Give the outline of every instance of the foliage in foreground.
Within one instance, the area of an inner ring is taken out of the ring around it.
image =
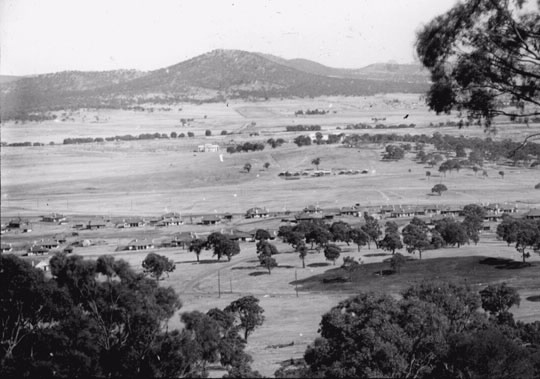
[[[422,63],[431,72],[432,84],[427,96],[427,102],[430,108],[438,112],[449,112],[453,109],[466,110],[470,118],[484,118],[488,127],[493,117],[501,114],[513,117],[539,115],[537,107],[540,103],[540,57],[538,53],[540,45],[540,35],[538,31],[540,16],[534,0],[468,0],[458,3],[446,13],[435,18],[420,31],[415,49]],[[505,103],[509,103],[515,106],[515,111],[509,110]]]
[[[203,377],[207,375],[207,364],[220,363],[231,375],[258,376],[250,367],[251,357],[244,352],[246,341],[238,334],[241,329],[252,331],[257,325],[247,324],[238,314],[249,320],[253,309],[245,306],[241,298],[231,312],[214,309],[205,314],[195,311],[181,314],[184,329],[169,331],[166,326],[171,317],[181,308],[181,302],[172,288],[159,287],[157,281],[132,270],[126,262],[102,255],[97,261],[84,259],[79,256],[55,255],[50,262],[53,279],[47,279],[41,270],[34,268],[27,262],[13,255],[0,255],[0,323],[0,377],[124,377],[128,378],[171,377]]]
[[[528,324],[514,321],[508,309],[519,302],[517,292],[504,284],[489,287],[479,294],[466,286],[437,282],[423,282],[404,291],[399,301],[390,296],[371,293],[362,293],[340,303],[322,317],[319,331],[321,335],[305,351],[304,362],[280,368],[276,374],[291,377],[371,378],[375,377],[426,378],[534,378],[540,376],[540,322]],[[481,305],[486,306],[490,316],[481,310]]]

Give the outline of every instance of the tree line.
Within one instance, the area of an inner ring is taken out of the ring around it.
[[[303,125],[299,124],[301,125],[290,125],[286,126],[286,131],[289,132],[308,131],[320,131],[322,126],[318,125]]]
[[[345,129],[349,130],[374,129],[399,129],[410,128],[414,128],[417,126],[413,123],[409,124],[394,124],[390,125],[380,124],[380,123],[375,125],[375,126],[365,123],[359,123],[355,124],[348,124]]]
[[[471,243],[478,244],[484,218],[486,213],[484,208],[475,204],[469,204],[464,207],[462,222],[448,216],[434,222],[432,228],[422,219],[415,217],[399,231],[398,225],[392,221],[385,222],[384,228],[377,219],[365,212],[363,216],[365,222],[361,225],[353,226],[343,221],[337,221],[330,224],[320,220],[302,221],[295,225],[284,225],[279,228],[278,236],[296,251],[305,266],[304,260],[307,254],[308,248],[326,252],[332,243],[340,242],[348,244],[353,243],[357,245],[358,252],[366,244],[370,250],[372,244],[379,248],[394,254],[405,247],[407,252],[413,254],[417,252],[421,260],[423,251],[445,247],[460,246]],[[330,254],[334,262],[340,256],[332,245]]]

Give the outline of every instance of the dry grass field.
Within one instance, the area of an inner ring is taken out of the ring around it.
[[[485,136],[481,127],[471,127],[461,130],[449,127],[433,128],[428,125],[457,119],[452,115],[437,116],[427,111],[419,96],[397,94],[362,98],[331,98],[278,100],[256,103],[231,102],[227,104],[178,105],[171,112],[83,111],[72,115],[75,121],[17,125],[8,122],[1,125],[1,142],[53,142],[57,144],[37,147],[1,147],[1,222],[20,215],[33,220],[33,232],[28,234],[5,233],[1,240],[22,249],[34,240],[50,237],[57,233],[72,233],[72,225],[95,216],[116,219],[128,216],[153,217],[173,210],[185,216],[230,212],[236,215],[231,223],[208,227],[185,224],[177,227],[83,231],[69,239],[90,239],[94,246],[75,248],[75,253],[91,258],[110,253],[139,269],[147,252],[116,251],[134,238],[151,238],[158,242],[179,231],[207,232],[234,227],[244,230],[266,227],[279,228],[280,217],[254,223],[239,216],[252,206],[266,207],[270,212],[297,211],[311,204],[326,208],[360,205],[439,204],[443,205],[494,202],[509,202],[521,208],[540,207],[540,191],[533,188],[540,180],[540,169],[487,165],[488,177],[482,178],[465,169],[442,177],[433,169],[414,163],[412,152],[399,162],[381,162],[382,145],[370,145],[357,149],[343,147],[338,144],[298,148],[292,141],[298,133],[285,133],[285,125],[320,124],[325,133],[353,132],[358,133],[443,134]],[[301,357],[306,347],[316,336],[321,315],[338,302],[358,290],[381,290],[397,295],[402,288],[420,279],[452,276],[452,270],[461,270],[455,277],[478,286],[505,280],[519,289],[522,299],[520,308],[513,310],[517,318],[528,321],[540,319],[540,303],[527,301],[526,297],[540,294],[540,256],[532,257],[533,266],[525,270],[502,270],[479,262],[483,257],[520,260],[514,248],[496,240],[493,234],[483,234],[480,244],[424,253],[425,276],[412,269],[400,277],[375,275],[385,257],[379,251],[343,245],[344,254],[363,259],[366,275],[351,288],[322,288],[310,285],[319,280],[311,278],[334,268],[321,254],[309,254],[304,270],[297,255],[290,252],[290,247],[277,241],[279,266],[270,275],[256,264],[255,243],[242,243],[241,253],[229,262],[214,262],[210,252],[203,252],[200,264],[195,262],[195,255],[179,248],[155,249],[177,262],[176,269],[162,284],[171,286],[179,292],[184,304],[182,311],[224,307],[241,295],[252,294],[260,298],[266,317],[265,324],[250,337],[247,350],[255,359],[253,367],[265,375],[272,375],[282,360]],[[109,136],[160,132],[195,132],[194,138],[60,145],[64,138]],[[229,154],[195,152],[197,145],[206,143],[261,142],[270,138],[283,138],[289,142],[274,150],[267,145],[263,151]],[[312,159],[321,158],[320,170],[368,170],[367,174],[343,175],[285,180],[278,176],[279,172],[313,169]],[[343,131],[347,124],[362,122],[373,124],[372,118],[386,118],[385,124],[402,124],[407,113],[407,122],[418,125],[413,129]],[[536,128],[501,124],[493,139],[511,138],[518,140]],[[38,216],[53,212],[65,213],[69,218],[68,226],[38,222]],[[317,108],[331,110],[327,115],[295,117],[294,111]],[[431,196],[430,189],[440,181],[449,188],[442,196]],[[180,126],[180,118],[194,118],[190,125]],[[430,258],[456,259],[455,265]],[[276,348],[271,345],[292,343],[292,347]],[[252,165],[251,173],[243,172],[246,162]],[[295,291],[295,275],[300,283],[298,297]],[[203,137],[206,129],[212,130],[212,137]],[[428,181],[424,172],[428,170],[434,174]],[[181,326],[176,316],[170,326]],[[500,169],[505,171],[504,180],[497,174]],[[222,294],[218,297],[218,272]],[[234,134],[220,136],[222,129]],[[89,122],[99,116],[100,123]]]
[[[355,282],[338,285],[323,284],[320,278],[328,271],[340,266],[341,256],[336,267],[326,261],[322,253],[311,252],[306,259],[306,269],[302,268],[301,261],[288,245],[277,242],[276,245],[281,253],[275,257],[279,265],[270,274],[258,264],[254,243],[241,243],[241,253],[230,262],[224,261],[218,263],[208,250],[201,254],[201,263],[197,263],[194,254],[182,249],[161,249],[156,252],[176,261],[176,270],[160,285],[171,286],[179,293],[184,304],[180,312],[195,310],[206,311],[215,307],[223,308],[239,297],[252,294],[259,298],[261,306],[265,309],[265,323],[250,336],[247,350],[254,358],[253,367],[265,375],[272,375],[279,367],[279,362],[292,358],[300,358],[308,345],[316,338],[321,315],[339,302],[358,291],[386,292],[396,296],[405,288],[424,279],[454,280],[467,282],[474,288],[481,289],[489,283],[505,281],[519,290],[522,300],[519,308],[511,309],[518,319],[528,322],[540,319],[540,303],[527,301],[526,298],[540,293],[540,256],[532,256],[533,266],[519,270],[498,268],[481,262],[487,257],[521,260],[514,248],[495,240],[493,234],[483,235],[480,245],[443,249],[425,252],[423,261],[413,260],[404,267],[400,275],[378,276],[379,270],[389,269],[389,264],[378,263],[389,256],[378,250],[363,248],[358,252],[356,246],[341,244],[343,251],[342,256],[351,256],[365,262]],[[139,269],[148,251],[112,253],[114,242],[110,242],[109,253],[126,260]],[[94,258],[104,253],[91,248],[75,251],[85,257]],[[174,316],[168,327],[181,327],[179,318]],[[295,276],[298,280],[298,296],[296,295]],[[291,344],[292,346],[277,348],[271,346]],[[218,280],[221,295],[218,292]]]

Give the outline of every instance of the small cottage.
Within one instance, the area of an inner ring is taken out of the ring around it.
[[[154,244],[153,244],[152,240],[144,239],[140,240],[136,239],[134,239],[127,245],[126,249],[129,250],[145,250],[149,249],[154,248]]]

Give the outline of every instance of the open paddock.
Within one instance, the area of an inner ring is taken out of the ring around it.
[[[96,145],[91,144],[13,148],[3,148],[1,163],[2,201],[2,217],[28,216],[59,212],[69,215],[86,214],[116,216],[125,215],[154,216],[173,210],[186,214],[241,213],[254,206],[265,207],[271,211],[299,210],[308,205],[317,203],[324,208],[337,208],[358,203],[362,205],[439,204],[462,204],[482,202],[515,202],[534,207],[540,203],[540,194],[534,187],[540,174],[539,168],[530,169],[487,164],[488,178],[476,175],[468,168],[441,176],[433,169],[413,162],[414,153],[408,153],[405,159],[395,162],[380,161],[382,147],[371,145],[359,149],[345,148],[340,145],[309,146],[300,148],[293,144],[286,144],[279,148],[247,153],[224,154],[221,162],[220,153],[194,153],[191,146],[179,146],[175,140],[155,140]],[[332,175],[315,178],[303,177],[299,180],[287,181],[277,175],[285,171],[296,172],[316,167],[310,162],[317,157],[321,157],[320,170],[367,170],[370,174],[354,175]],[[448,191],[439,196],[432,196],[430,189],[439,181],[448,186]],[[253,166],[248,174],[243,168],[247,162]],[[497,174],[500,169],[505,171],[504,180]],[[431,171],[433,175],[428,179],[425,171]],[[270,165],[267,170],[263,166],[267,161]]]
[[[240,254],[230,261],[215,262],[210,252],[204,251],[198,264],[194,254],[180,248],[159,248],[137,251],[118,250],[134,238],[148,238],[160,241],[179,231],[209,232],[232,228],[244,230],[280,227],[279,218],[248,220],[241,216],[251,207],[265,207],[271,212],[299,211],[312,204],[328,210],[358,204],[363,206],[439,204],[443,206],[474,203],[509,202],[521,208],[540,207],[540,191],[533,189],[540,179],[540,168],[526,168],[487,164],[488,177],[477,176],[468,168],[442,176],[434,169],[413,162],[414,153],[407,153],[405,159],[395,162],[381,162],[382,145],[366,145],[359,148],[346,148],[340,145],[323,145],[298,148],[292,141],[295,136],[309,132],[285,132],[286,125],[320,124],[323,133],[346,133],[447,134],[485,137],[483,129],[477,126],[461,129],[453,127],[432,128],[429,124],[457,120],[456,115],[436,116],[428,111],[417,95],[396,94],[361,98],[331,97],[312,99],[272,100],[252,103],[236,102],[197,105],[178,104],[170,111],[138,112],[114,110],[86,111],[72,114],[74,121],[16,125],[8,122],[1,125],[2,142],[62,142],[64,138],[95,137],[148,133],[195,132],[196,138],[185,138],[30,147],[1,147],[1,222],[20,216],[30,218],[34,231],[28,234],[6,233],[1,240],[19,246],[60,233],[79,233],[68,237],[69,241],[86,239],[99,242],[88,247],[75,247],[74,253],[89,258],[110,254],[127,261],[139,271],[144,258],[151,250],[174,260],[177,268],[160,285],[172,286],[179,294],[184,304],[182,311],[222,308],[242,295],[252,294],[260,298],[267,320],[249,339],[247,350],[254,358],[253,367],[266,376],[273,374],[282,360],[301,357],[307,345],[316,338],[321,315],[342,300],[359,290],[378,290],[397,295],[404,287],[423,278],[440,278],[465,280],[479,288],[490,283],[505,281],[518,288],[522,298],[521,308],[512,310],[518,319],[528,321],[539,320],[540,303],[525,299],[539,294],[540,256],[534,254],[530,268],[515,270],[502,269],[479,262],[486,258],[520,260],[516,250],[495,239],[493,233],[483,233],[480,244],[425,252],[423,261],[411,261],[400,275],[375,275],[388,264],[379,263],[390,256],[372,248],[358,252],[355,245],[342,245],[342,256],[361,258],[364,263],[358,282],[321,286],[320,278],[335,267],[321,254],[309,253],[304,270],[299,258],[288,245],[275,241],[280,253],[276,258],[279,265],[270,275],[257,263],[255,243],[242,243]],[[74,222],[86,222],[95,216],[114,220],[128,216],[155,217],[171,211],[180,212],[183,216],[232,212],[234,221],[210,227],[189,224],[163,228],[146,227],[130,229],[109,228],[92,231],[71,229]],[[268,144],[263,151],[229,154],[194,152],[199,144],[217,143],[224,147],[231,142],[264,142],[269,138],[283,138],[289,142],[273,150]],[[278,176],[281,171],[299,172],[316,168],[311,162],[320,157],[320,170],[367,170],[368,174],[302,177],[298,180],[286,180]],[[502,119],[499,133],[490,137],[497,140],[508,138],[517,139],[538,130],[538,126],[511,125]],[[374,124],[373,118],[386,118],[384,124],[415,123],[416,128],[396,129],[344,130],[346,125],[362,122]],[[38,216],[52,212],[64,213],[70,220],[67,226],[38,222]],[[330,114],[294,117],[294,111],[309,109],[331,110]],[[431,188],[440,181],[449,188],[440,196],[431,194]],[[188,125],[180,127],[180,118],[194,118]],[[174,316],[169,327],[180,327],[179,317]],[[243,170],[246,163],[253,165],[250,173]],[[212,130],[212,137],[203,137],[206,129]],[[222,130],[235,133],[221,137]],[[497,174],[501,169],[505,172],[504,180]],[[295,289],[296,279],[300,290],[297,297]],[[349,223],[362,221],[351,216]],[[433,174],[428,180],[426,170]],[[221,286],[218,294],[218,274]]]

